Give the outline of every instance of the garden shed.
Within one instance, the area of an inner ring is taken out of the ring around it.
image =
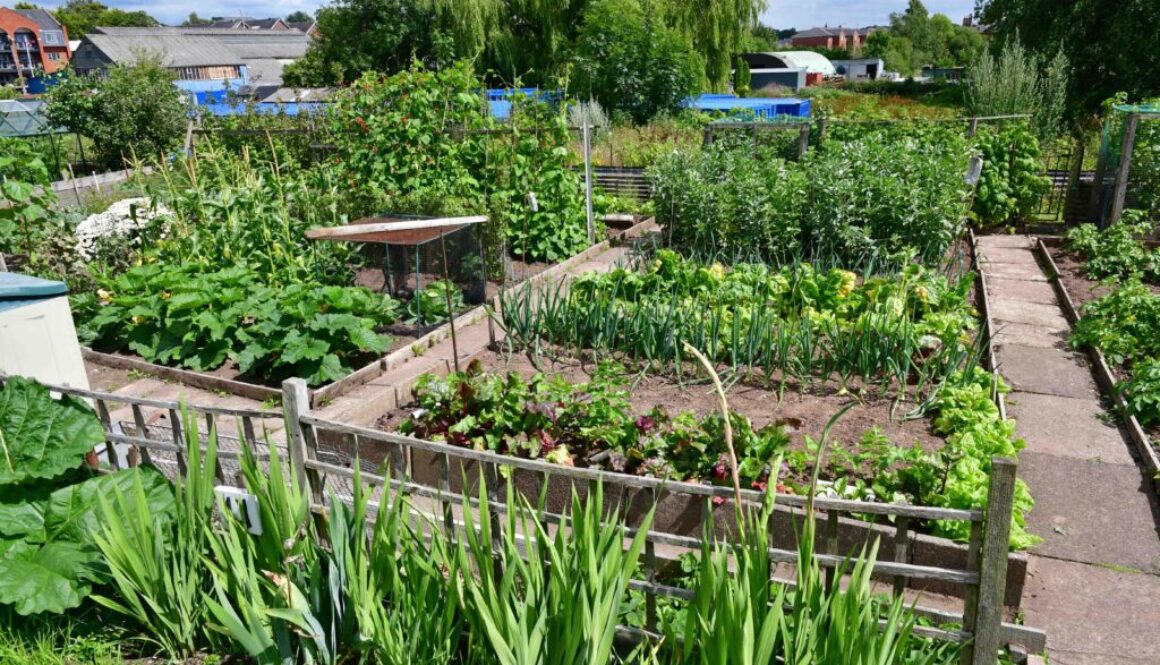
[[[809,74],[820,74],[824,76],[835,76],[837,71],[833,63],[822,54],[811,51],[781,51],[777,52],[758,52],[741,54],[740,56],[750,67],[751,71],[762,69],[803,69]]]

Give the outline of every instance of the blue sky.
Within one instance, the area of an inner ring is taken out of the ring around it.
[[[779,29],[795,28],[800,29],[824,25],[841,25],[857,27],[886,24],[890,13],[903,11],[908,4],[908,0],[767,0],[768,9],[763,15],[763,22]],[[930,13],[944,13],[957,24],[974,9],[974,0],[924,0],[924,4]]]
[[[886,23],[891,12],[904,10],[908,0],[767,0],[768,8],[763,17],[763,22],[781,29],[792,27],[802,29],[824,24],[858,26]],[[179,23],[193,10],[203,17],[215,15],[228,16],[246,15],[255,17],[284,16],[299,9],[312,13],[325,2],[318,0],[129,0],[102,0],[106,5],[130,11],[144,10],[166,23],[173,24]],[[925,0],[928,11],[946,13],[953,21],[958,22],[973,10],[974,0]],[[51,7],[60,3],[48,1],[39,3]]]

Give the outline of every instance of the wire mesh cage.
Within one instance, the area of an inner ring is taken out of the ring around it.
[[[404,319],[408,323],[423,326],[440,323],[466,307],[483,303],[487,294],[487,262],[484,224],[488,219],[482,216],[441,218],[391,213],[366,218],[345,226],[314,229],[307,236],[317,240],[338,240],[364,243],[363,255],[370,272],[378,274],[363,282],[407,304]]]

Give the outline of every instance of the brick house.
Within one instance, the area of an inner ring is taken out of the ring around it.
[[[46,11],[40,9],[28,10],[15,10],[0,6],[0,85],[13,83],[21,79],[29,82],[42,79],[43,75],[55,73],[67,67],[71,56],[66,28]]]
[[[871,33],[876,30],[878,26],[870,26],[862,28],[854,28],[839,26],[832,28],[825,26],[810,29],[796,33],[790,38],[791,45],[795,47],[820,47],[834,49],[843,49],[852,51],[864,46]]]

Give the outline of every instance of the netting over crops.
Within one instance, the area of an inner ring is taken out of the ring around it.
[[[1101,225],[1112,223],[1117,189],[1123,169],[1127,169],[1123,210],[1142,210],[1153,220],[1160,221],[1160,104],[1142,104],[1138,105],[1115,105],[1105,122],[1102,133],[1100,152],[1098,219]],[[1136,117],[1134,134],[1128,135],[1132,117]],[[1124,159],[1124,149],[1129,150],[1129,159]]]

